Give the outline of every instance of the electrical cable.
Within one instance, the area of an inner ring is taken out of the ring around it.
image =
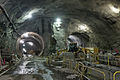
[[[15,27],[16,27],[12,21],[9,17],[9,14],[8,16],[7,12],[1,4],[0,3],[0,8],[5,16],[12,26],[13,32],[17,33],[18,37],[19,36],[21,35],[16,31]]]

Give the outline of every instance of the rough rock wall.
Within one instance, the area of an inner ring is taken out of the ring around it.
[[[26,12],[32,9],[37,8],[42,8],[42,10],[38,12],[38,15],[44,14],[45,15],[54,17],[56,16],[63,15],[69,17],[78,19],[83,22],[88,24],[91,28],[95,34],[93,35],[92,35],[94,39],[91,41],[93,42],[97,44],[97,45],[102,47],[105,48],[105,47],[110,49],[110,47],[120,47],[120,41],[119,43],[120,35],[119,37],[120,33],[120,15],[113,12],[112,11],[109,6],[109,4],[115,6],[120,7],[119,5],[120,1],[118,0],[83,0],[18,0],[0,0],[0,3],[5,7],[7,11],[10,16],[10,17],[13,21],[14,22],[24,14],[24,12]],[[4,18],[2,16],[0,20]],[[25,28],[24,26],[23,30]],[[16,26],[19,27],[21,26]],[[97,42],[95,41],[98,40]],[[16,25],[18,25],[17,23]]]
[[[67,36],[68,35],[66,35],[68,30],[67,30],[69,22],[69,20],[65,19],[62,18],[61,24],[58,26],[54,21],[53,26],[53,33],[55,33],[51,36],[55,38],[57,42],[56,47],[57,51],[59,49],[63,49],[67,47],[66,43],[67,41],[66,42]],[[59,22],[58,21],[58,23],[59,23]]]
[[[37,20],[36,18],[34,19],[28,20],[22,23],[17,25],[19,28],[17,30],[18,33],[22,34],[26,32],[34,32],[38,34],[43,37],[44,42],[45,46],[44,53],[43,55],[47,55],[49,53],[50,49],[49,50],[51,42],[52,31],[51,27],[52,28],[51,24],[51,20],[50,18],[42,17],[37,17]],[[0,25],[1,27],[0,31],[1,30],[0,34],[1,32],[1,40],[0,38],[1,43],[0,46],[2,46],[7,49],[9,49],[10,52],[16,51],[16,44],[17,38],[20,36],[17,36],[15,32],[12,32],[14,31],[10,28],[9,28],[10,26],[10,24],[8,28],[6,25],[2,26],[3,23]],[[5,31],[1,28],[4,28],[5,26]]]

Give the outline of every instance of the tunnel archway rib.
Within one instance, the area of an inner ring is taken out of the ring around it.
[[[44,42],[41,36],[36,33],[32,32],[27,32],[23,34],[22,33],[21,37],[19,37],[16,43],[16,48],[18,52],[18,55],[22,56],[24,54],[28,54],[26,55],[31,54],[31,52],[30,51],[34,51],[32,53],[35,53],[32,55],[41,56],[42,55],[44,48]],[[29,43],[30,46],[24,47],[22,45],[26,46],[25,45],[27,44]],[[35,45],[37,49],[34,50],[34,49]],[[22,51],[23,48],[25,52]],[[29,47],[33,47],[34,48],[31,48]],[[32,43],[32,44],[31,45],[31,43]],[[28,52],[27,50],[28,49]],[[38,54],[38,52],[39,52],[39,53]],[[37,54],[36,55],[36,53],[37,53]],[[29,49],[30,48],[30,50]]]

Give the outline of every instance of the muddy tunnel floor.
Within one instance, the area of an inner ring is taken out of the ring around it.
[[[16,67],[10,70],[6,73],[0,77],[0,80],[79,80],[78,76],[71,71],[70,71],[66,68],[55,68],[55,65],[54,67],[45,65],[45,61],[47,60],[43,59],[38,59],[36,60],[33,59],[29,60],[21,61],[19,65],[15,66]]]

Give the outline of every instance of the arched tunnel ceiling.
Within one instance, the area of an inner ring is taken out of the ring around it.
[[[118,0],[18,0],[0,0],[0,2],[4,7],[8,13],[10,17],[17,26],[17,22],[25,13],[26,12],[36,8],[39,9],[40,9],[36,14],[37,16],[42,15],[50,17],[56,17],[60,16],[64,18],[70,18],[77,19],[84,23],[88,25],[93,32],[93,33],[97,34],[95,35],[101,38],[101,40],[102,40],[110,45],[118,47],[120,45],[119,41],[120,37],[120,25],[119,20],[120,22],[120,17],[119,13],[115,13],[110,10],[109,5],[114,5],[114,6],[119,8],[120,1]],[[36,23],[38,22],[36,21],[35,21]],[[32,21],[31,24],[33,23]]]

